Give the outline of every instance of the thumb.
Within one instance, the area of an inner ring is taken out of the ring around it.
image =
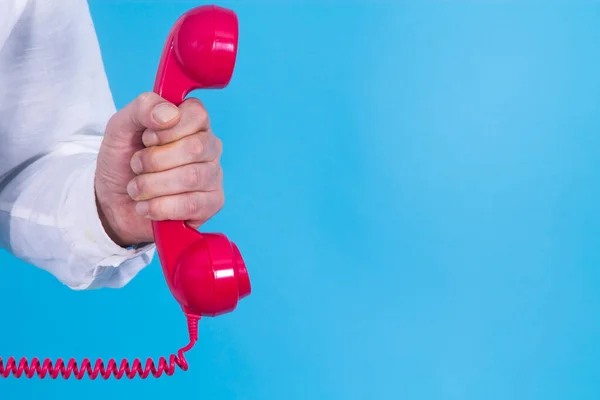
[[[106,128],[106,138],[112,140],[129,143],[141,140],[139,136],[147,129],[152,130],[162,130],[172,128],[179,122],[181,115],[179,108],[167,101],[157,94],[152,92],[148,92],[140,95],[138,97],[116,113],[113,116],[109,121]]]

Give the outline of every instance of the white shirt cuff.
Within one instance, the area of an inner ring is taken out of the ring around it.
[[[115,243],[107,234],[98,215],[94,184],[95,180],[96,162],[95,157],[94,160],[72,175],[65,198],[62,215],[63,225],[70,240],[73,254],[87,265],[90,270],[84,271],[80,284],[75,286],[69,285],[72,289],[83,289],[103,287],[122,287],[132,279],[143,268],[151,262],[155,251],[155,244],[150,244],[137,248],[124,248]]]

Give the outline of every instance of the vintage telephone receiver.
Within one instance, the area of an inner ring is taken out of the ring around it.
[[[194,346],[198,337],[198,320],[205,315],[212,317],[233,311],[241,298],[248,296],[251,292],[251,285],[245,265],[237,246],[222,234],[202,233],[188,226],[182,221],[155,221],[152,225],[159,258],[168,287],[183,311],[187,319],[190,342],[167,360],[161,356],[157,366],[151,358],[144,364],[137,358],[130,367],[128,360],[122,360],[119,366],[113,358],[106,365],[99,358],[93,365],[87,357],[78,367],[77,360],[71,359],[66,363],[60,358],[54,364],[47,358],[43,362],[34,357],[29,363],[24,357],[17,363],[14,357],[10,357],[5,365],[0,357],[0,376],[5,378],[12,374],[17,378],[23,375],[31,379],[36,374],[41,378],[48,376],[54,379],[60,376],[66,379],[72,375],[78,380],[87,375],[93,380],[99,376],[107,380],[112,374],[117,380],[125,376],[131,379],[138,375],[142,378],[161,376],[163,372],[169,376],[174,373],[176,364],[183,370],[189,369],[184,354]],[[155,81],[154,92],[178,106],[190,92],[197,89],[218,89],[226,87],[231,80],[236,60],[238,41],[238,22],[236,14],[230,10],[215,6],[200,6],[187,12],[178,19],[170,33],[163,51]]]

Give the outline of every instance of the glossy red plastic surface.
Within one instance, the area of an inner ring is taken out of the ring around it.
[[[188,364],[185,358],[184,353],[190,350],[196,342],[198,337],[198,317],[188,316],[188,330],[190,341],[187,345],[179,350],[177,355],[171,355],[168,361],[162,356],[157,363],[149,357],[144,364],[140,359],[136,358],[130,366],[130,362],[124,359],[118,364],[115,359],[110,359],[106,365],[102,359],[97,359],[94,363],[86,357],[80,364],[73,358],[69,359],[66,363],[60,358],[54,362],[48,358],[41,361],[35,356],[30,362],[24,357],[18,361],[12,356],[4,363],[0,357],[0,376],[6,378],[12,375],[17,378],[24,376],[30,378],[37,376],[42,379],[48,377],[55,379],[59,377],[67,379],[72,376],[79,380],[86,376],[93,380],[100,377],[106,380],[112,376],[118,379],[125,377],[131,380],[137,376],[144,379],[151,375],[156,378],[160,377],[163,373],[169,376],[174,374],[177,365],[184,371],[188,369]]]
[[[214,316],[233,311],[241,298],[250,294],[251,288],[249,277],[242,257],[236,245],[223,234],[202,233],[188,226],[182,221],[154,221],[153,228],[158,254],[169,289],[186,313],[201,316]],[[238,41],[238,19],[232,11],[212,5],[198,7],[184,14],[172,28],[163,51],[156,78],[154,91],[170,102],[179,105],[191,91],[199,89],[220,89],[228,85],[232,77],[236,60]]]

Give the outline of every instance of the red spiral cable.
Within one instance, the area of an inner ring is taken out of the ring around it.
[[[156,379],[164,373],[169,376],[173,375],[177,364],[184,372],[189,368],[184,353],[190,350],[196,343],[198,336],[198,316],[186,315],[190,340],[189,344],[179,350],[177,355],[171,355],[168,362],[164,357],[160,357],[157,367],[152,359],[148,358],[144,367],[140,359],[135,359],[130,367],[128,360],[122,360],[119,367],[114,359],[110,359],[106,367],[101,359],[97,359],[93,366],[89,359],[85,358],[79,367],[76,360],[70,359],[66,365],[60,357],[54,364],[50,359],[46,359],[41,363],[37,357],[28,362],[27,358],[21,358],[18,365],[14,357],[10,357],[5,364],[0,356],[0,376],[7,378],[10,374],[19,379],[23,374],[28,378],[32,378],[36,373],[39,378],[45,378],[47,374],[54,380],[60,375],[65,379],[70,378],[72,374],[78,380],[82,379],[86,374],[93,380],[99,376],[106,380],[112,375],[118,380],[124,376],[132,380],[137,375],[143,379],[147,378],[151,373]]]

